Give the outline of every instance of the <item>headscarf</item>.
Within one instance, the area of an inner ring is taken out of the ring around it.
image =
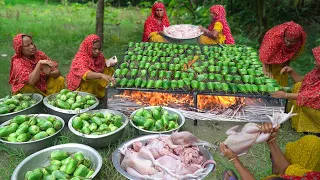
[[[32,37],[28,35],[24,34],[18,34],[14,37],[13,41],[13,45],[15,52],[15,53],[11,60],[11,64],[9,82],[11,85],[12,92],[15,93],[19,91],[21,89],[27,84],[28,84],[29,76],[32,72],[37,64],[39,60],[49,60],[55,63],[54,67],[52,67],[52,70],[57,68],[58,64],[50,59],[45,53],[36,49],[36,52],[34,56],[30,59],[23,57],[22,53],[23,43],[23,36],[27,36],[31,38],[32,40]],[[40,77],[38,81],[35,85],[40,91],[45,92],[47,88],[46,83],[46,79],[47,75],[41,71],[40,73]]]
[[[290,60],[304,45],[306,41],[307,34],[306,33],[300,25],[295,23],[292,20],[291,22],[287,22],[274,27],[269,30],[265,35],[262,42],[259,52],[260,59],[262,63],[269,64],[281,64],[286,62]],[[296,44],[291,47],[287,47],[284,40],[285,36],[286,36],[293,39],[299,39],[299,40]]]
[[[145,22],[144,27],[144,32],[142,41],[145,42],[149,41],[148,40],[148,38],[151,32],[158,32],[163,31],[164,26],[166,27],[170,26],[170,23],[166,13],[166,10],[163,3],[157,2],[153,5],[151,15],[149,16]],[[156,9],[159,9],[157,8],[162,8],[164,12],[163,16],[161,20],[162,22],[159,24],[155,14],[156,13]]]
[[[95,59],[92,55],[92,50],[94,42],[100,41],[100,37],[94,34],[93,34],[88,36],[87,36],[81,44],[80,47],[73,60],[70,69],[70,71],[67,76],[68,89],[72,90],[76,90],[80,84],[81,80],[85,74],[89,71],[97,72],[99,73],[103,72],[104,69],[106,65],[105,63],[105,59],[101,51]]]
[[[305,106],[313,108],[318,109],[320,110],[320,102],[319,104],[320,98],[320,69],[316,67],[304,77],[298,96],[297,102],[299,106]],[[312,50],[313,52],[314,57],[318,64],[320,64],[320,45]]]
[[[226,15],[225,8],[221,5],[215,5],[210,8],[210,13],[214,13],[218,15],[217,16],[213,18],[211,24],[208,26],[208,30],[212,31],[216,22],[220,22],[223,26],[223,30],[222,31],[224,35],[226,38],[225,44],[235,44],[235,41],[231,33],[231,32],[230,28],[226,19]]]

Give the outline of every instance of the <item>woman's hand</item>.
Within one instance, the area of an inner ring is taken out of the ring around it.
[[[294,71],[293,68],[290,67],[290,66],[286,66],[282,68],[280,72],[280,74],[284,74],[285,73],[289,74],[293,72]]]
[[[287,98],[287,93],[283,91],[275,91],[277,92],[270,93],[272,97],[277,98]]]
[[[107,81],[108,82],[113,83],[111,84],[116,84],[116,82],[114,78],[108,75],[104,74],[103,75],[102,73],[101,78]]]
[[[49,74],[51,71],[51,67],[48,65],[46,64],[42,66],[42,73],[43,71],[46,75],[50,75]]]
[[[208,30],[200,25],[199,28],[202,32],[207,33],[208,31]]]
[[[223,152],[223,156],[229,159],[229,160],[237,157],[237,154],[236,154],[231,150],[223,143],[221,141],[220,146],[220,150],[222,154]]]
[[[279,125],[274,128],[273,127],[272,123],[265,123],[259,126],[259,127],[262,133],[269,134],[270,134],[270,136],[268,140],[269,141],[276,138],[278,134],[280,126],[281,125]]]
[[[54,67],[55,64],[53,64],[55,63],[49,60],[41,60],[37,63],[40,63],[40,65],[48,65],[50,67]]]

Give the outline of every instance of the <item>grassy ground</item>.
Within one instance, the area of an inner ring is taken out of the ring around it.
[[[10,59],[13,54],[12,41],[13,37],[18,33],[26,33],[32,35],[35,43],[39,49],[43,51],[52,59],[58,61],[61,70],[63,75],[67,74],[72,59],[83,39],[89,34],[95,33],[95,8],[90,6],[73,4],[69,6],[65,6],[49,5],[40,7],[39,4],[17,5],[10,5],[4,6],[0,4],[0,70],[0,83],[1,81],[0,98],[10,93],[10,87],[8,83],[8,76],[10,68]],[[110,57],[114,55],[121,57],[126,45],[130,41],[140,41],[143,27],[143,22],[146,17],[149,10],[143,10],[134,8],[122,9],[107,8],[105,14],[107,21],[105,25],[104,53],[106,57]],[[269,175],[271,171],[269,157],[269,151],[265,145],[257,145],[250,151],[249,155],[242,157],[243,162],[253,173],[257,179]],[[234,125],[234,123],[219,123],[213,122],[201,123],[196,127],[192,126],[192,122],[188,122],[184,129],[192,132],[202,139],[213,143],[224,138],[226,129]],[[9,179],[14,169],[26,156],[22,153],[8,148],[0,143],[0,179]],[[305,74],[313,67],[313,60],[310,48],[315,46],[316,33],[319,32],[319,26],[313,25],[306,29],[309,35],[305,52],[302,57],[292,64],[300,73]],[[134,136],[133,132],[129,129],[125,139],[119,141],[118,143],[99,151],[104,158],[104,165],[97,179],[123,179],[114,169],[109,158],[111,153],[117,147],[119,143],[130,137]],[[296,133],[290,128],[290,124],[286,123],[282,128],[280,133],[279,142],[282,148],[288,142],[296,139],[302,135]],[[218,164],[217,171],[211,175],[208,179],[220,179],[222,171],[228,168],[232,168],[232,164],[222,157],[218,153],[214,153],[214,157]],[[241,44],[245,44],[253,46],[258,45],[247,37],[243,36],[242,31],[234,28],[233,32],[237,42]],[[55,144],[60,144],[74,141],[72,137],[69,133],[62,134]]]

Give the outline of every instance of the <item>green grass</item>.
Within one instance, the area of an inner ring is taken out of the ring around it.
[[[0,75],[1,88],[0,91],[0,98],[10,93],[10,88],[8,81],[11,57],[14,53],[12,46],[12,39],[18,33],[24,33],[32,35],[34,41],[38,48],[43,51],[52,59],[58,62],[63,75],[67,74],[71,62],[81,43],[86,36],[95,32],[95,7],[91,6],[74,4],[67,6],[54,5],[42,6],[34,1],[25,5],[9,5],[0,7]],[[115,8],[107,7],[106,14],[104,46],[104,54],[106,58],[115,55],[121,58],[128,41],[140,42],[143,30],[143,24],[149,12],[149,9],[127,8]],[[241,157],[243,162],[258,179],[271,174],[271,166],[269,158],[269,151],[265,145],[262,144],[254,146],[248,155]],[[26,156],[22,153],[6,147],[0,143],[0,179],[9,179],[14,169]],[[299,59],[292,63],[299,73],[305,74],[313,68],[313,57],[311,53],[311,48],[315,46],[315,42],[316,36],[319,31],[319,25],[313,25],[306,28],[308,35],[308,39],[305,52]],[[118,145],[125,140],[134,137],[130,129],[127,137],[119,142],[99,151],[104,159],[103,167],[97,179],[124,179],[113,167],[109,158],[111,154]],[[283,149],[286,143],[298,139],[301,135],[290,129],[290,123],[286,123],[281,130],[279,138],[279,143]],[[234,169],[232,164],[215,152],[214,157],[218,164],[216,172],[206,179],[221,179],[221,173],[226,169]],[[233,32],[237,43],[257,47],[257,43],[245,35],[244,31],[239,29],[234,29]],[[211,142],[221,141],[226,136],[223,129],[216,129],[216,124],[212,122],[208,122],[210,128],[215,134],[209,137],[204,135]],[[65,133],[59,137],[55,144],[61,144],[71,142],[75,142],[70,133]],[[201,129],[205,127],[198,126],[193,129]],[[191,130],[191,125],[185,130]],[[232,125],[228,125],[224,128],[228,128]],[[2,56],[6,53],[6,57]],[[221,126],[225,126],[223,122]]]

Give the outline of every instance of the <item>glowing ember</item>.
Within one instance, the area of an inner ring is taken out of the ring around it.
[[[164,106],[176,105],[194,107],[194,103],[193,96],[188,94],[172,94],[168,93],[150,92],[127,91],[123,91],[125,92],[120,96],[124,98],[127,98],[133,100],[138,104],[143,105],[166,105]],[[225,109],[235,104],[243,102],[244,98],[240,98],[231,96],[220,96],[202,95],[198,95],[198,109],[203,110],[210,110],[216,108],[221,109]]]

